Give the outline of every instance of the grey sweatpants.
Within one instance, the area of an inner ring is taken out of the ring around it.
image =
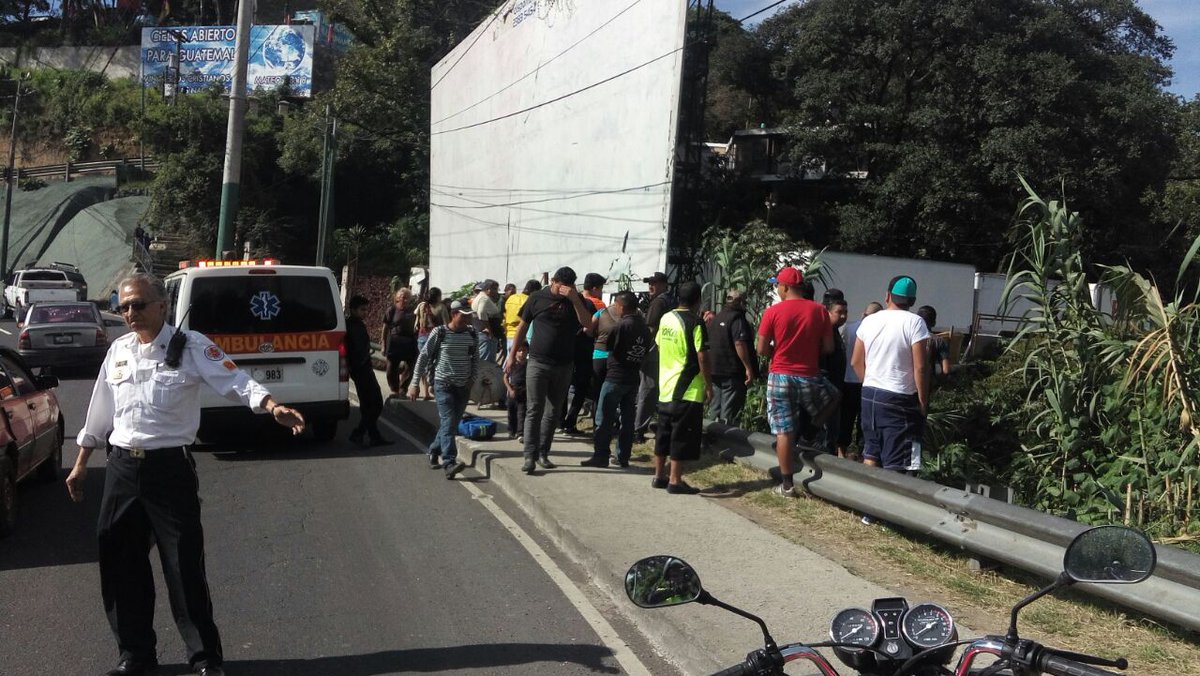
[[[562,416],[562,411],[573,374],[574,364],[570,361],[560,364],[543,361],[530,355],[526,369],[526,386],[527,410],[524,428],[524,457],[529,458],[545,457],[549,454],[555,430]]]

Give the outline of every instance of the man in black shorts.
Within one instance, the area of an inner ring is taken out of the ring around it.
[[[659,391],[658,405],[659,425],[655,440],[655,476],[652,484],[654,488],[665,488],[671,494],[694,494],[700,491],[682,480],[682,462],[698,460],[700,454],[704,405],[712,399],[707,331],[701,317],[696,313],[701,299],[701,287],[694,282],[687,282],[680,286],[678,307],[662,317],[655,340],[659,355],[658,373]]]

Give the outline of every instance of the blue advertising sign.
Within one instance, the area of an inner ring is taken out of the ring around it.
[[[142,29],[141,60],[143,86],[159,86],[173,74],[169,73],[169,66],[177,48],[176,32],[187,39],[178,46],[180,57],[179,85],[182,92],[197,91],[219,82],[229,91],[234,69],[236,29],[232,26],[183,26],[179,27],[148,27]],[[272,90],[287,82],[294,97],[312,97],[314,27],[310,25],[256,25],[252,28],[248,59],[247,93],[260,89]]]

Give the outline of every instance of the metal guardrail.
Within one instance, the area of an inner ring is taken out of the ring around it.
[[[812,494],[830,502],[884,519],[905,528],[1013,567],[1053,579],[1061,572],[1065,548],[1077,534],[1088,528],[1084,524],[895,472],[884,471],[823,453],[802,452],[795,481]],[[1159,564],[1153,577],[1135,585],[1075,585],[1077,589],[1193,631],[1200,631],[1200,557],[1177,548],[1156,545]],[[738,461],[765,471],[777,466],[773,437],[711,422],[706,427],[705,442],[711,447],[731,454]]]
[[[29,177],[54,177],[61,176],[68,180],[75,175],[106,173],[114,173],[118,167],[140,167],[143,161],[138,158],[126,158],[126,159],[86,162],[45,165],[34,167],[19,167],[15,169],[18,179]],[[150,157],[145,157],[144,164],[147,169],[153,169],[158,167],[158,161]],[[3,168],[2,173],[7,179],[8,173],[7,168]]]

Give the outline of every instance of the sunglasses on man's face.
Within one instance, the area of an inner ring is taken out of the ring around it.
[[[145,310],[150,304],[158,301],[132,301],[117,306],[117,311],[121,314],[126,314],[130,311],[141,312]]]

